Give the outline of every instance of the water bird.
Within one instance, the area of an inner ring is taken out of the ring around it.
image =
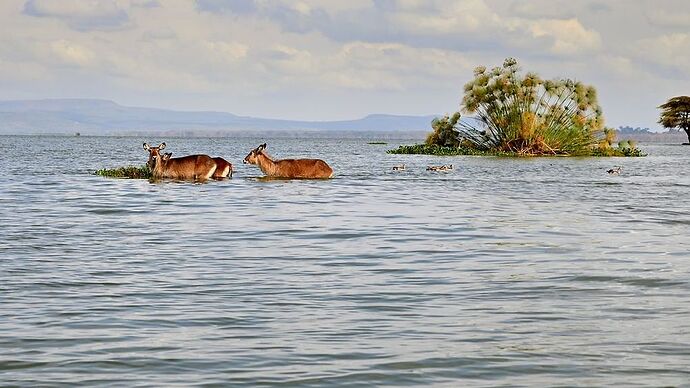
[[[453,165],[451,164],[447,164],[449,165],[431,166],[427,166],[426,170],[429,171],[448,171],[453,169]]]
[[[401,165],[396,165],[392,167],[392,170],[395,171],[399,171],[407,169],[405,164],[399,164]]]
[[[621,171],[622,171],[622,167],[620,166],[615,166],[614,168],[607,170],[607,173],[611,175],[620,175]]]

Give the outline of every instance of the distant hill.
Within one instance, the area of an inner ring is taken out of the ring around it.
[[[0,101],[0,134],[72,134],[78,132],[82,134],[132,134],[152,132],[183,133],[220,133],[252,130],[267,131],[336,131],[403,132],[430,131],[430,121],[436,116],[410,116],[375,114],[360,119],[337,121],[301,121],[270,119],[240,116],[224,112],[202,111],[179,111],[160,109],[123,106],[108,100],[86,99],[49,99],[46,100]]]

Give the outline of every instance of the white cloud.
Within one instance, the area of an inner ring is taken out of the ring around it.
[[[204,41],[203,44],[209,51],[213,55],[217,55],[221,60],[233,62],[246,57],[247,56],[248,46],[246,45],[235,42],[211,41]]]
[[[471,68],[478,65],[496,66],[506,57],[516,57],[524,69],[540,71],[545,77],[560,76],[576,78],[599,87],[603,106],[619,104],[617,90],[626,90],[627,95],[651,94],[650,99],[663,101],[668,93],[677,92],[678,79],[689,79],[690,53],[687,28],[690,4],[687,0],[647,1],[615,1],[519,0],[247,0],[239,3],[222,0],[168,0],[164,1],[134,0],[5,0],[0,3],[0,23],[9,34],[0,34],[0,98],[42,97],[47,89],[52,98],[68,90],[71,96],[118,98],[121,103],[166,106],[190,109],[221,109],[243,114],[270,111],[272,116],[323,119],[322,112],[348,118],[374,112],[435,113],[457,105],[463,84],[471,77]],[[644,125],[657,120],[635,116],[642,108],[633,108],[634,112],[618,121],[630,120],[629,124]],[[313,112],[300,109],[304,104],[316,107]],[[658,87],[647,90],[655,81]]]
[[[95,56],[92,51],[78,44],[63,39],[55,41],[50,44],[53,53],[56,55],[58,59],[67,64],[75,65],[84,67],[93,64]]]
[[[44,16],[88,18],[112,17],[118,14],[122,11],[119,7],[116,1],[112,1],[66,0],[57,1],[43,0],[31,0],[26,3],[26,9],[37,14]]]
[[[677,74],[674,76],[687,80],[690,76],[690,34],[686,33],[674,33],[651,38],[643,39],[639,41],[633,46],[636,56],[639,60],[662,66],[662,69],[669,69]]]
[[[281,76],[297,76],[311,74],[318,74],[319,70],[319,60],[312,55],[309,51],[299,49],[285,45],[277,45],[267,52],[269,56],[261,58],[262,62],[273,70],[277,70]]]
[[[601,37],[598,32],[585,29],[577,19],[560,20],[554,19],[548,20],[541,20],[531,23],[529,30],[534,38],[548,38],[552,40],[551,49],[552,53],[567,56],[599,50],[602,45]]]
[[[25,3],[24,9],[24,13],[31,16],[53,18],[65,21],[69,25],[73,28],[81,30],[85,30],[120,27],[128,21],[128,15],[116,0],[63,0],[59,1],[47,0],[30,0]]]
[[[669,27],[678,27],[686,30],[690,29],[690,12],[676,9],[677,10],[673,10],[658,8],[652,11],[649,15],[650,23],[656,26]]]
[[[300,13],[305,15],[309,15],[310,14],[312,9],[311,6],[304,2],[299,2],[294,5],[294,9]]]
[[[614,76],[624,79],[631,79],[642,76],[640,69],[635,64],[631,58],[623,56],[604,56],[601,60],[602,64],[607,71]]]

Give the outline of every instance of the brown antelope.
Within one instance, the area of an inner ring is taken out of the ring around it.
[[[166,143],[162,143],[157,147],[151,147],[145,142],[142,147],[149,152],[149,159],[147,164],[152,171],[152,175],[154,179],[168,178],[172,179],[189,180],[196,180],[203,181],[212,178],[217,169],[217,165],[215,161],[207,155],[193,155],[177,158],[171,158],[171,154],[160,155],[160,151],[166,147]]]
[[[331,178],[333,175],[333,171],[327,163],[319,159],[292,159],[274,160],[265,153],[266,144],[264,143],[252,151],[244,158],[243,163],[256,164],[266,176],[274,178]]]
[[[228,162],[228,161],[221,157],[213,157],[213,159],[216,164],[216,169],[211,178],[218,180],[223,179],[228,177],[232,177],[233,170],[232,168],[232,164]],[[165,153],[163,157],[164,160],[170,159],[173,153]]]
[[[215,179],[222,179],[228,177],[232,177],[233,167],[231,163],[221,157],[213,157],[212,159],[216,162],[217,168],[212,177]]]

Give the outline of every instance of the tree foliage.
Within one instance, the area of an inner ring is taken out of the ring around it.
[[[464,86],[465,95],[462,101],[462,109],[465,113],[474,114],[479,123],[479,127],[463,124],[458,126],[460,137],[466,139],[479,149],[489,149],[526,155],[563,154],[576,155],[589,153],[603,127],[602,111],[597,101],[597,94],[595,88],[570,79],[554,80],[544,80],[534,73],[521,74],[516,60],[508,57],[502,66],[488,70],[484,67],[477,67],[474,72],[474,78]]]
[[[457,112],[452,115],[453,116],[446,115],[441,118],[435,118],[431,124],[434,131],[427,136],[426,143],[428,145],[437,145],[443,147],[456,147],[460,144],[459,133],[456,127],[461,117],[461,113]]]
[[[617,133],[612,127],[604,129],[602,110],[598,103],[595,88],[569,79],[544,80],[534,73],[522,74],[516,60],[508,57],[501,66],[488,70],[484,67],[475,68],[473,79],[464,86],[464,95],[461,105],[461,111],[471,116],[461,121],[459,112],[432,121],[433,132],[429,134],[424,145],[404,146],[389,152],[396,153],[426,153],[438,155],[458,154],[467,155],[583,155],[606,156],[644,156],[633,141],[625,141],[615,144]]]
[[[690,96],[678,96],[670,99],[665,103],[658,107],[662,110],[660,116],[659,123],[669,129],[683,129],[688,136],[688,142],[690,142]]]

